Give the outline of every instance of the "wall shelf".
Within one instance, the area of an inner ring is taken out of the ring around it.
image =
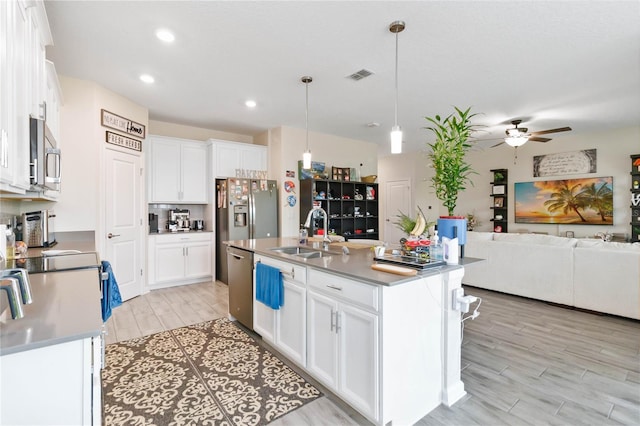
[[[378,184],[370,183],[312,179],[300,180],[300,220],[304,221],[314,202],[320,203],[321,207],[326,211],[329,217],[328,230],[333,230],[337,235],[341,235],[348,239],[379,239],[379,229]],[[316,235],[318,230],[323,228],[323,218],[319,215],[311,221],[309,235]]]
[[[508,169],[492,169],[493,179],[490,183],[492,187],[491,196],[492,205],[490,208],[493,212],[493,216],[490,220],[493,224],[493,232],[508,232]]]
[[[633,200],[636,199],[636,200],[640,199],[640,154],[630,155],[631,161],[631,170],[630,175],[631,179],[630,192],[630,199],[631,203],[630,207],[631,211],[631,242],[636,242],[640,241],[640,201],[637,205],[633,205]]]

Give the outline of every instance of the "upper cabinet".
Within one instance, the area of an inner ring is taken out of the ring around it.
[[[149,151],[147,156],[148,196],[149,203],[200,204],[206,204],[208,200],[208,184],[209,180],[207,172],[207,144],[200,142],[157,136],[149,136]]]
[[[29,188],[29,116],[45,119],[58,125],[58,111],[61,97],[59,87],[55,88],[56,106],[50,114],[46,113],[47,97],[47,68],[45,54],[47,45],[52,45],[52,38],[43,1],[0,1],[0,89],[0,173],[0,189],[6,193],[25,194]],[[26,195],[33,199],[32,194]]]
[[[250,175],[238,176],[237,170],[252,171],[266,171],[268,166],[267,159],[267,148],[266,146],[229,142],[224,141],[210,140],[214,146],[214,177],[222,178],[227,177],[259,177]]]
[[[45,63],[46,78],[45,97],[45,108],[44,112],[47,124],[56,141],[60,141],[60,110],[62,103],[62,94],[58,78],[54,64],[50,61],[46,60]]]

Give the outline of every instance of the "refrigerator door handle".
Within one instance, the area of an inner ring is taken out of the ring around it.
[[[249,206],[249,218],[248,222],[249,228],[249,238],[254,240],[255,236],[255,216],[256,212],[255,205],[255,200],[253,192],[251,192],[250,191],[248,200]]]

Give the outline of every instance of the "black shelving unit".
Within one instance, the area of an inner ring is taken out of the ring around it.
[[[493,211],[492,219],[494,232],[508,232],[508,169],[495,169],[490,170],[493,174],[493,181],[491,182],[492,190],[491,198],[492,202],[491,208]]]
[[[631,242],[640,242],[640,154],[635,155],[631,155],[631,188],[630,186],[631,196],[630,198],[631,202]],[[636,204],[634,206],[634,200]]]
[[[319,203],[329,216],[328,230],[343,236],[347,239],[379,239],[378,184],[372,183],[310,179],[300,181],[300,219],[303,223],[309,211],[313,208],[314,202]],[[311,222],[311,228],[308,235],[316,235],[318,230],[323,228],[324,223],[321,214],[316,214]]]

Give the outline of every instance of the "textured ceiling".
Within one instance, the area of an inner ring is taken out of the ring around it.
[[[309,87],[309,130],[378,143],[382,154],[389,151],[389,134],[394,118],[394,76],[395,36],[387,30],[393,20],[405,20],[407,29],[399,35],[399,123],[404,131],[404,151],[421,150],[428,138],[423,117],[452,112],[452,105],[482,113],[476,121],[487,126],[482,138],[502,137],[509,121],[518,117],[532,131],[571,125],[573,134],[639,124],[640,114],[640,1],[321,1],[198,1],[45,1],[54,41],[47,53],[61,75],[94,81],[148,108],[151,119],[251,135],[282,125],[305,128],[305,89],[299,78],[309,74],[314,80]],[[153,35],[160,26],[176,33],[176,40],[171,46],[160,42]],[[357,82],[346,77],[364,67],[375,74]],[[156,77],[154,85],[142,84],[137,77],[144,72]],[[258,102],[257,108],[249,111],[243,104],[250,97]],[[549,143],[560,143],[567,133],[559,133]],[[481,146],[492,146],[496,141],[481,141]],[[367,127],[369,122],[380,122],[380,127]]]

